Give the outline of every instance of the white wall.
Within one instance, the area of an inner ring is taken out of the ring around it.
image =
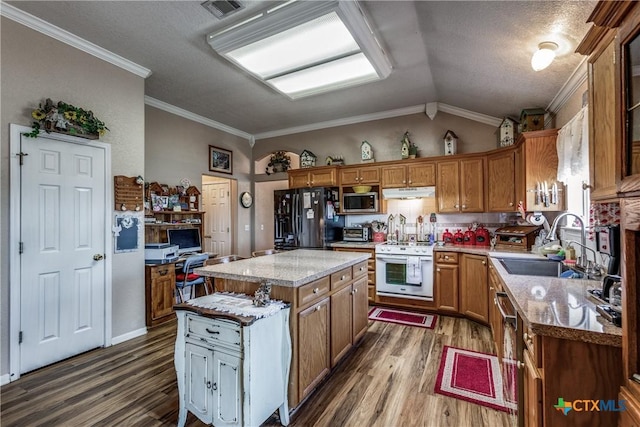
[[[144,79],[133,74],[3,17],[0,24],[2,64],[1,83],[1,125],[0,136],[1,158],[0,241],[7,242],[9,229],[9,124],[14,123],[28,126],[32,123],[31,110],[46,98],[56,101],[61,100],[93,111],[111,130],[101,140],[112,145],[112,175],[136,176],[144,174]],[[113,312],[112,335],[116,337],[145,328],[144,293],[144,251],[122,254],[106,254],[112,257],[113,275]],[[0,262],[0,376],[9,373],[9,270],[15,266],[9,266],[9,251],[3,250]]]

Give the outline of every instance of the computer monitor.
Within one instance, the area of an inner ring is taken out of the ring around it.
[[[200,236],[200,232],[198,228],[181,228],[177,229],[168,229],[167,231],[168,243],[172,245],[179,245],[178,254],[197,252],[201,252],[202,250]]]

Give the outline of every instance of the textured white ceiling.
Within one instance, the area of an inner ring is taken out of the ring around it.
[[[205,41],[205,36],[216,29],[230,24],[273,2],[245,2],[247,8],[221,21],[200,6],[201,1],[9,1],[12,5],[151,70],[152,74],[146,81],[146,95],[245,132],[256,134],[434,102],[439,102],[495,117],[518,116],[523,107],[547,107],[584,58],[573,52],[589,27],[586,21],[596,1],[361,1],[395,68],[386,80],[340,91],[292,101],[236,69],[229,63],[215,54]],[[560,43],[560,55],[548,69],[535,73],[530,66],[530,59],[538,44],[546,39]]]

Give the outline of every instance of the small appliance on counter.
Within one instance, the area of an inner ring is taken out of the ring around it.
[[[343,240],[353,242],[366,242],[370,241],[372,237],[371,228],[367,226],[354,226],[350,227],[343,227]]]
[[[619,273],[620,263],[620,225],[609,225],[607,226],[597,226],[595,230],[596,232],[596,238],[597,250],[600,254],[604,254],[608,256],[607,269],[607,274],[615,275]]]
[[[163,264],[177,261],[179,257],[178,258],[179,245],[172,245],[168,243],[147,243],[145,246],[145,264]]]
[[[602,289],[595,289],[587,291],[597,303],[596,307],[596,311],[607,320],[620,328],[622,324],[622,297],[621,276],[609,274],[602,279]]]

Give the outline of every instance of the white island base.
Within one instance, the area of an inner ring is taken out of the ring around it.
[[[259,319],[236,316],[181,304],[175,307],[178,321],[174,359],[180,400],[178,426],[185,426],[187,411],[193,412],[203,423],[216,426],[259,426],[278,409],[282,425],[289,425],[287,389],[291,356],[291,342],[289,332],[289,308],[285,308],[273,315]]]

